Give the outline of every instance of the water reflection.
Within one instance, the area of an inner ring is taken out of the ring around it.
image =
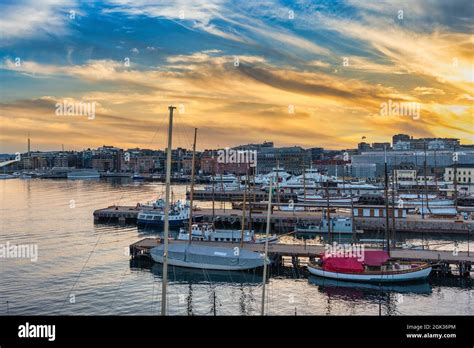
[[[249,272],[233,271],[209,270],[178,267],[169,265],[168,272],[168,279],[170,283],[177,284],[212,284],[216,285],[223,284],[235,284],[247,286],[257,286],[261,284],[263,277],[258,271],[247,271]],[[130,267],[133,269],[148,269],[157,277],[162,278],[162,265],[160,264],[149,261],[137,260],[130,260]]]
[[[393,292],[400,293],[429,294],[432,292],[430,283],[426,280],[401,284],[382,284],[384,283],[377,284],[358,282],[343,281],[319,277],[311,275],[308,278],[309,285],[310,284],[318,286],[318,290],[324,292],[329,295],[337,295],[346,296],[351,298],[355,298],[359,297],[362,298],[367,294],[372,294],[375,292],[380,292],[389,293]]]

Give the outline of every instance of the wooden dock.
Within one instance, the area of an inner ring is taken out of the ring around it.
[[[466,234],[471,233],[474,229],[474,224],[472,220],[468,221],[458,221],[442,219],[427,218],[423,219],[419,216],[410,216],[405,218],[395,219],[396,228],[397,232],[405,232],[451,234]],[[320,222],[321,218],[321,212],[302,211],[296,212],[273,210],[271,217],[272,228],[284,231],[293,230],[296,224],[316,224]],[[154,210],[151,208],[145,208],[134,206],[111,206],[106,208],[94,211],[94,220],[98,222],[110,222],[135,223],[139,210]],[[195,216],[202,216],[203,221],[208,222],[214,221],[217,226],[225,228],[241,228],[242,211],[235,209],[214,209],[214,215],[212,209],[199,209],[194,212]],[[376,217],[356,217],[355,220],[356,229],[367,231],[385,231],[385,219]],[[254,212],[250,215],[247,211],[245,221],[251,221],[254,228],[260,228],[266,224],[266,216],[265,212]],[[341,213],[336,214],[350,216],[350,213]]]
[[[472,269],[474,262],[474,257],[473,253],[463,252],[454,253],[449,251],[425,250],[410,250],[397,248],[390,251],[391,258],[406,261],[424,261],[436,265],[437,269],[447,271],[451,269],[451,265],[455,265],[460,270],[460,274],[464,276],[468,276]],[[295,260],[294,264],[299,264],[299,258],[304,258],[313,259],[322,255],[325,251],[325,245],[276,244],[269,244],[268,253],[269,258],[277,263],[281,262],[281,257],[290,257]],[[150,249],[160,244],[162,240],[155,238],[145,238],[130,245],[130,254],[133,259],[144,257],[149,258]],[[224,242],[193,241],[193,245],[208,245],[233,248],[240,247],[240,243]],[[243,243],[243,249],[255,252],[264,253],[264,244],[248,243]],[[186,241],[170,240],[169,243],[189,243]],[[370,248],[365,248],[365,250],[370,250]]]

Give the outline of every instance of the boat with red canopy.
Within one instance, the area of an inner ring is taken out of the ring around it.
[[[397,282],[410,281],[424,279],[428,277],[432,269],[431,265],[425,262],[409,262],[395,261],[390,259],[388,252],[381,250],[367,250],[356,256],[338,255],[327,255],[321,256],[317,262],[310,262],[308,265],[309,272],[314,275],[334,279],[352,281],[375,282]]]

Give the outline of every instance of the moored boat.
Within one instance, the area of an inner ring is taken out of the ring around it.
[[[335,217],[330,219],[330,225],[329,223],[331,233],[340,234],[353,234],[353,224],[351,218],[341,217]],[[296,225],[295,231],[298,233],[328,233],[328,225],[327,218],[323,217],[323,218],[319,224]]]
[[[210,245],[196,245],[185,243],[170,243],[168,247],[168,252],[167,263],[174,266],[192,268],[211,270],[220,270],[237,271],[253,269],[264,266],[264,264],[269,262],[261,254],[243,249],[228,247],[218,247]],[[150,254],[153,260],[159,263],[163,263],[164,245],[160,245],[151,249]]]
[[[329,204],[335,204],[342,205],[346,204],[349,205],[358,201],[359,197],[354,195],[353,196],[347,195],[343,195],[339,196],[329,196]],[[299,202],[309,203],[322,204],[327,204],[328,198],[318,194],[312,195],[303,195],[299,194],[297,197]]]
[[[189,220],[190,209],[189,204],[179,201],[171,205],[169,213],[169,224],[170,228],[178,228],[183,226],[185,222]],[[139,225],[154,226],[164,226],[165,218],[165,214],[164,209],[155,209],[151,210],[145,209],[139,212],[137,218],[137,222]]]
[[[241,240],[241,230],[235,230],[215,229],[213,225],[208,223],[198,223],[192,225],[191,232],[192,236],[192,240],[206,241],[217,242],[234,242],[239,243]],[[254,231],[245,230],[243,237],[243,242],[254,242]],[[188,229],[181,228],[178,236],[178,240],[189,240],[189,233]]]
[[[318,262],[310,262],[307,267],[309,272],[314,275],[327,278],[350,281],[371,282],[402,282],[423,279],[428,277],[432,269],[431,265],[425,262],[406,262],[391,260],[387,252],[380,250],[371,250],[363,252],[363,257],[330,255],[325,255],[320,258]]]

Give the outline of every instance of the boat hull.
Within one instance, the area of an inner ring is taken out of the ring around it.
[[[264,266],[264,260],[259,254],[244,250],[240,250],[238,255],[235,255],[235,248],[227,248],[210,246],[206,247],[198,246],[189,246],[185,244],[170,244],[168,247],[168,265],[180,267],[211,270],[217,270],[240,271],[253,269]],[[164,246],[161,245],[154,248],[150,251],[150,255],[153,260],[158,263],[163,263],[163,256]]]
[[[164,227],[164,221],[160,220],[147,220],[137,219],[137,224],[144,226]],[[169,227],[172,228],[176,228],[183,227],[186,220],[187,221],[189,220],[187,219],[185,220],[170,220],[169,223]]]
[[[314,275],[322,277],[346,281],[369,282],[397,282],[412,281],[427,278],[431,272],[432,267],[421,267],[412,270],[401,272],[387,272],[389,273],[375,272],[370,274],[364,273],[345,273],[326,271],[319,267],[313,267],[309,265],[307,267],[309,272]]]

